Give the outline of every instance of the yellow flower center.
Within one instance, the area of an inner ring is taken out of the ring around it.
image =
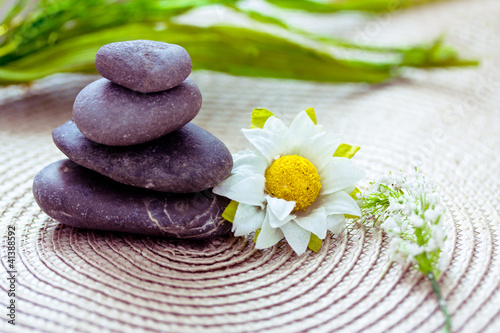
[[[279,158],[272,163],[265,172],[266,186],[268,193],[277,198],[284,199],[288,201],[295,201],[296,205],[293,211],[299,211],[304,210],[312,204],[318,196],[321,186],[320,177],[316,169],[312,163],[303,157],[295,155],[287,155]]]

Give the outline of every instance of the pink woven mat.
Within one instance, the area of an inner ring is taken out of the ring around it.
[[[72,102],[79,90],[97,77],[80,75],[58,75],[38,82],[29,88],[14,86],[0,89],[0,232],[2,239],[2,269],[6,270],[6,237],[8,225],[16,225],[17,249],[17,331],[78,332],[256,332],[439,332],[444,320],[430,285],[419,273],[395,263],[383,274],[390,260],[386,237],[379,232],[352,223],[340,236],[327,238],[319,253],[308,252],[298,258],[285,242],[266,250],[255,250],[251,238],[224,237],[198,243],[116,233],[77,229],[65,226],[45,215],[35,203],[31,191],[33,177],[44,166],[63,157],[51,141],[51,130],[71,118]],[[193,73],[192,77],[201,89],[204,99],[202,110],[194,122],[215,134],[234,152],[248,146],[239,129],[249,126],[250,111],[255,107],[266,107],[288,120],[299,111],[311,106],[316,109],[318,119],[328,130],[345,134],[343,141],[362,146],[354,161],[367,170],[367,181],[389,170],[407,169],[414,164],[438,183],[446,210],[447,239],[443,253],[448,257],[440,283],[453,319],[455,332],[500,332],[500,175],[500,5],[499,1],[465,0],[445,2],[410,10],[379,23],[378,32],[368,36],[369,42],[406,44],[428,40],[446,31],[448,41],[464,54],[482,59],[482,64],[479,68],[425,71],[407,70],[402,79],[376,86],[357,84],[334,85],[294,81],[242,78],[207,72]],[[374,19],[343,14],[334,24],[322,16],[317,18],[324,30],[349,38],[373,25]],[[8,299],[4,272],[0,286],[0,303],[4,314]],[[0,331],[13,331],[2,313]]]

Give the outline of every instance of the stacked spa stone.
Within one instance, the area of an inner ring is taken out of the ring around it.
[[[103,77],[85,87],[76,98],[73,109],[73,119],[53,131],[54,144],[70,159],[57,162],[44,169],[35,177],[33,191],[39,205],[48,215],[61,222],[77,227],[183,238],[207,238],[227,233],[231,227],[220,215],[229,202],[225,198],[214,195],[210,189],[227,177],[232,168],[232,157],[225,145],[213,135],[190,122],[201,109],[202,99],[199,89],[189,77],[192,66],[189,54],[180,46],[158,42],[140,40],[105,45],[97,52],[95,65]]]

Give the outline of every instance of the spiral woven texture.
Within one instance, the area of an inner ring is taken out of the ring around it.
[[[29,86],[13,86],[0,89],[0,223],[2,270],[7,270],[7,227],[15,225],[17,240],[17,326],[11,327],[3,314],[7,303],[6,273],[2,273],[0,287],[0,331],[81,332],[410,332],[439,332],[445,322],[431,287],[423,276],[409,267],[393,263],[384,275],[390,261],[387,238],[379,231],[352,223],[338,236],[328,237],[319,253],[307,252],[298,258],[284,241],[267,250],[255,250],[251,238],[229,236],[200,242],[190,242],[127,234],[79,229],[66,226],[48,217],[36,205],[31,191],[33,176],[46,165],[64,157],[51,142],[51,131],[71,118],[72,103],[77,93],[97,76],[73,75],[56,75]],[[310,18],[324,30],[350,39],[363,32],[371,43],[416,44],[447,32],[447,40],[464,54],[482,59],[482,66],[467,69],[405,70],[403,78],[381,85],[348,84],[338,85],[294,81],[235,77],[222,74],[201,72],[191,74],[203,93],[204,104],[195,122],[223,140],[233,153],[248,146],[239,129],[249,126],[250,111],[255,107],[266,107],[290,121],[297,112],[311,106],[315,108],[320,122],[330,131],[344,133],[344,141],[363,147],[353,160],[367,171],[367,181],[391,170],[406,170],[415,164],[438,184],[446,210],[445,270],[439,282],[453,319],[453,330],[457,332],[500,332],[500,93],[500,4],[496,1],[466,0],[438,3],[387,16],[383,21],[348,14],[333,23],[321,16]]]

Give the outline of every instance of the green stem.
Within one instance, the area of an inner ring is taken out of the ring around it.
[[[429,272],[427,276],[430,281],[432,285],[433,290],[436,295],[438,299],[439,305],[445,317],[445,321],[444,332],[449,333],[451,332],[451,317],[449,313],[448,309],[444,300],[442,297],[440,290],[435,277],[433,273]]]

